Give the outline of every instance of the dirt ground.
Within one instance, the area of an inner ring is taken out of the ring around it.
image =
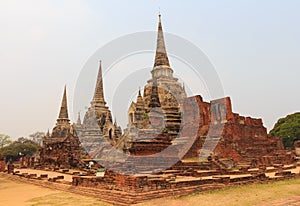
[[[236,206],[253,206],[251,205],[267,206],[271,205],[273,206],[300,205],[300,178],[296,179],[264,184],[258,184],[235,187],[223,190],[213,191],[181,197],[173,197],[161,199],[157,199],[137,205],[138,206],[152,206],[156,205],[165,206]],[[62,205],[67,206],[109,206],[110,204],[105,203],[96,198],[88,197],[46,188],[25,183],[21,183],[0,177],[0,205],[11,206],[58,206]]]
[[[46,188],[29,184],[16,182],[11,180],[3,179],[5,178],[0,177],[0,205],[3,206],[58,206],[62,205],[67,206],[93,206],[91,205],[100,206],[108,206],[108,204],[102,202],[98,199],[60,191]]]

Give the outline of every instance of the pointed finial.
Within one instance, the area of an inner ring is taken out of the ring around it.
[[[68,120],[68,114],[67,101],[66,86],[65,84],[64,89],[63,97],[62,99],[61,106],[59,114],[59,119],[64,119]]]
[[[104,99],[104,92],[103,85],[102,68],[102,62],[103,61],[99,60],[99,66],[98,73],[94,95],[93,99],[91,103],[93,104],[91,105],[97,105],[105,107],[106,103]]]
[[[81,125],[80,110],[78,113],[77,125]]]
[[[139,96],[141,96],[141,93],[140,88],[139,86],[138,95]]]
[[[156,53],[154,63],[154,67],[157,66],[162,66],[162,65],[170,67],[170,66],[166,49],[163,32],[161,20],[161,15],[159,14],[158,30],[157,34],[157,38]]]
[[[46,134],[46,137],[50,137],[49,127]]]
[[[114,125],[117,125],[117,118],[115,117]]]
[[[136,103],[136,107],[137,111],[139,109],[144,109],[144,102],[143,98],[141,94],[140,88],[139,86],[138,96],[137,97]]]

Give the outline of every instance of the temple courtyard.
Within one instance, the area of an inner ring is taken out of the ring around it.
[[[299,196],[300,184],[300,178],[273,182],[269,183],[246,185],[201,193],[191,195],[182,197],[171,197],[152,200],[138,205],[142,206],[163,205],[174,206],[197,205],[203,205],[207,206],[214,205],[258,205],[262,206],[267,205],[276,205],[280,206],[287,205],[299,205],[300,195]],[[44,205],[80,205],[84,206],[91,205],[107,206],[111,204],[102,202],[99,198],[84,196],[51,188],[47,188],[31,184],[10,179],[6,174],[0,173],[0,195],[1,193],[0,205],[25,205],[27,206],[32,205],[37,206]]]
[[[112,188],[104,188],[100,185],[104,177],[97,177],[89,175],[89,170],[82,171],[71,169],[43,169],[23,168],[15,167],[12,173],[0,172],[0,195],[1,193],[0,205],[103,205],[169,205],[245,205],[299,205],[300,195],[300,164],[296,164],[287,165],[274,165],[277,167],[253,168],[224,171],[222,175],[214,170],[194,170],[195,175],[178,174],[171,184],[169,188],[162,189],[157,188],[153,192],[150,188],[146,192],[145,187],[139,192],[130,192],[126,189],[117,191]],[[146,180],[155,184],[158,188],[163,186],[162,181],[169,178],[175,171],[166,169],[163,173],[148,175]],[[130,178],[141,178],[143,174],[135,174]],[[128,183],[127,187],[130,187],[130,183]]]

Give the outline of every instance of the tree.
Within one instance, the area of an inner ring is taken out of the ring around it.
[[[29,136],[33,142],[34,142],[38,145],[41,146],[42,139],[45,135],[45,133],[43,132],[36,132],[29,135]]]
[[[287,117],[281,118],[279,119],[272,130],[269,133],[270,136],[278,136],[282,137],[283,143],[286,148],[291,148],[295,147],[293,145],[294,141],[300,139],[300,112],[296,112],[298,113],[291,114],[286,116]]]
[[[5,157],[8,159],[11,159],[15,161],[19,159],[19,157],[24,156],[32,156],[39,148],[39,147],[36,143],[29,139],[22,137],[21,138],[2,148],[0,148],[0,156]]]
[[[36,144],[33,140],[23,137],[19,137],[17,140],[12,143],[13,145],[26,144]]]
[[[11,142],[12,144],[12,139],[11,141],[10,136],[4,134],[0,134],[0,148],[4,148],[3,147],[10,144]]]

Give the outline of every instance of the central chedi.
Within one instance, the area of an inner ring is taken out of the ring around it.
[[[161,151],[171,144],[171,142],[179,133],[181,122],[181,108],[183,100],[186,98],[186,93],[182,84],[173,75],[173,71],[171,67],[167,53],[163,32],[161,20],[161,14],[159,17],[156,51],[155,56],[154,65],[151,72],[152,78],[148,80],[144,88],[143,97],[139,90],[136,102],[132,102],[128,111],[128,124],[123,135],[119,140],[116,146],[128,154],[139,155],[148,155],[157,153]]]

